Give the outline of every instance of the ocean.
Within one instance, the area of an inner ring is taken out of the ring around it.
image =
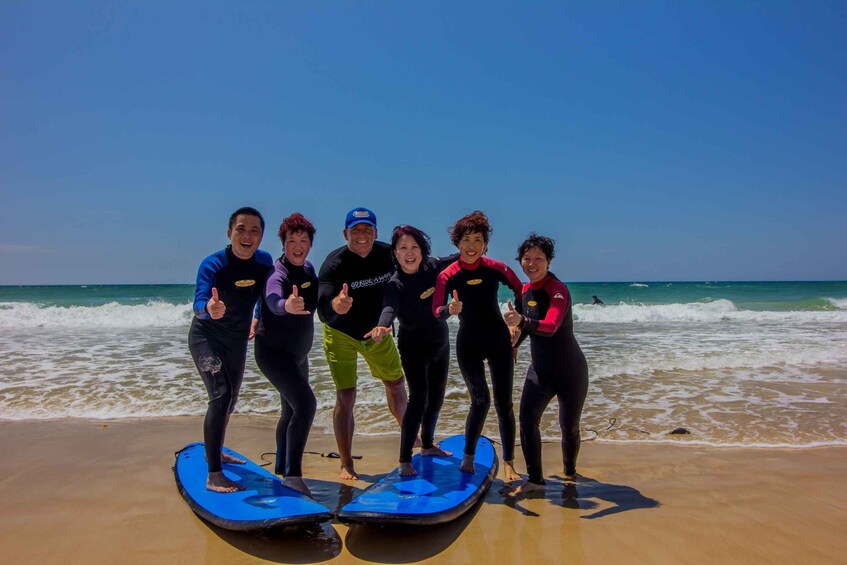
[[[847,444],[847,282],[618,282],[568,284],[574,301],[575,334],[588,359],[590,387],[582,419],[583,439],[605,442],[668,442],[696,445],[782,447],[789,448]],[[21,420],[75,417],[101,419],[140,418],[205,414],[206,394],[186,348],[194,285],[82,285],[74,286],[0,286],[0,420]],[[356,412],[357,434],[377,435],[397,432],[397,425],[387,412],[382,385],[368,374],[362,362]],[[238,413],[272,415],[279,411],[278,394],[255,367],[251,344]],[[321,346],[318,322],[311,358],[311,381],[319,402],[315,425],[330,433],[335,393]],[[468,405],[466,390],[454,359],[437,434],[461,434]],[[529,358],[527,343],[519,351],[514,390],[516,411]],[[554,400],[542,420],[543,437],[554,442],[559,436]],[[493,407],[484,430],[490,438],[498,437]],[[592,295],[598,295],[606,305],[590,305]],[[669,433],[684,427],[690,434]]]

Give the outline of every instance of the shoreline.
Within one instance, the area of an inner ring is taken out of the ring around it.
[[[76,419],[0,421],[0,436],[7,455],[0,462],[0,489],[4,502],[0,524],[1,563],[164,563],[359,562],[404,563],[447,561],[458,563],[508,559],[514,562],[745,563],[839,563],[847,553],[847,540],[840,534],[847,519],[847,446],[789,448],[715,447],[664,443],[584,442],[579,461],[580,479],[572,485],[553,478],[542,495],[517,499],[499,475],[482,502],[457,520],[436,526],[348,526],[335,521],[312,527],[290,527],[251,533],[224,531],[199,519],[179,497],[172,474],[173,453],[188,443],[203,440],[201,416],[117,420]],[[396,466],[399,434],[354,437],[360,481],[338,481],[338,461],[318,455],[337,450],[331,433],[313,428],[304,459],[304,476],[316,499],[334,511]],[[226,444],[261,464],[260,454],[273,451],[276,417],[234,415]],[[544,476],[562,475],[559,444],[544,444]],[[519,448],[516,469],[526,472]]]

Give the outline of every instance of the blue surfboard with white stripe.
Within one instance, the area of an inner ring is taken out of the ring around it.
[[[457,435],[440,442],[441,449],[453,452],[450,457],[424,457],[419,454],[414,456],[411,463],[417,472],[417,476],[401,476],[397,468],[368,488],[339,511],[337,516],[340,521],[348,523],[379,524],[404,524],[427,525],[446,522],[457,518],[479,501],[488,489],[497,473],[498,462],[492,442],[482,435],[478,440],[475,458],[475,473],[463,473],[460,469],[464,448],[464,435]]]
[[[243,456],[227,448],[223,450],[234,457],[245,460],[245,464],[223,463],[222,469],[226,477],[245,488],[241,491],[230,493],[216,493],[206,489],[207,467],[203,443],[191,443],[178,452],[174,469],[175,479],[179,492],[194,512],[206,520],[222,528],[232,530],[252,530],[276,526],[325,521],[332,519],[332,513],[324,506],[307,496],[285,486],[277,476]]]

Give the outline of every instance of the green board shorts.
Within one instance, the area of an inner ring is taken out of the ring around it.
[[[402,379],[403,373],[400,358],[393,339],[387,336],[378,343],[370,339],[366,340],[358,340],[341,331],[324,324],[323,329],[323,344],[332,378],[337,390],[356,388],[358,379],[357,368],[357,355],[361,354],[373,375],[383,381],[390,382]]]

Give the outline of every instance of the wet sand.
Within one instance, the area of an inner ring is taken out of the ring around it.
[[[582,477],[574,484],[552,478],[542,496],[520,499],[498,477],[483,502],[452,523],[425,527],[346,526],[335,521],[317,526],[280,528],[254,533],[224,531],[198,518],[178,495],[171,469],[175,452],[189,442],[201,440],[201,418],[190,417],[108,421],[74,420],[0,422],[3,456],[0,462],[0,564],[269,563],[426,563],[843,563],[847,552],[847,538],[842,534],[847,518],[847,447],[795,449],[711,448],[662,444],[622,444],[585,442],[578,467]],[[399,436],[356,437],[353,450],[364,457],[356,464],[362,480],[342,483],[337,480],[338,460],[307,453],[303,472],[317,500],[335,510],[396,465]],[[256,461],[273,449],[275,418],[235,416],[229,428],[228,445]],[[336,451],[333,436],[315,429],[306,450],[321,453]],[[551,443],[544,446],[545,474],[561,475],[560,447]],[[525,471],[520,454],[516,462],[519,471]]]

